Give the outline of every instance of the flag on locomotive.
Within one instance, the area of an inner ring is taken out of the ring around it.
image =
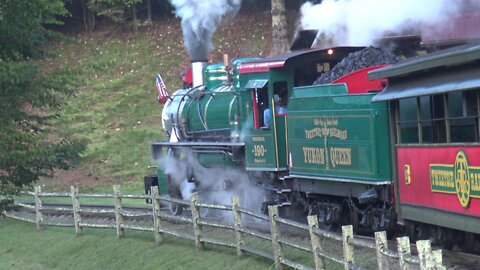
[[[158,96],[157,99],[159,103],[164,104],[165,104],[169,96],[168,92],[166,91],[166,87],[164,82],[160,74],[157,74],[156,79],[156,88],[158,92]]]

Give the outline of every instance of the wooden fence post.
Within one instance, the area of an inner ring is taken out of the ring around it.
[[[382,254],[381,250],[387,251],[388,247],[387,236],[385,231],[380,231],[382,232],[375,232],[375,239],[376,253],[377,259],[378,269],[383,269],[387,270],[389,269],[389,265],[388,258]]]
[[[282,266],[281,260],[283,256],[282,247],[281,243],[279,242],[280,236],[280,230],[279,225],[276,219],[279,215],[278,206],[274,205],[269,205],[268,208],[269,216],[270,220],[271,230],[272,245],[274,258],[275,268],[276,270],[280,270],[283,269],[283,264]]]
[[[431,244],[430,240],[420,240],[416,242],[416,244],[419,256],[420,264],[420,268],[423,270],[430,269],[434,269],[435,263],[433,259],[432,253]]]
[[[322,249],[320,241],[320,237],[315,231],[319,226],[318,218],[316,215],[312,215],[307,217],[308,221],[312,250],[314,256],[315,268],[316,270],[325,269],[324,262],[324,258],[319,253],[323,250]]]
[[[402,270],[406,270],[410,269],[410,265],[406,259],[405,261],[405,257],[411,255],[411,251],[409,237],[399,237],[401,238],[397,238],[397,244],[399,257],[400,269]]]
[[[122,201],[121,186],[119,185],[114,185],[114,189],[115,207],[116,227],[117,233],[117,237],[119,238],[124,237],[124,229],[123,227],[124,221],[122,213],[121,213],[123,208],[122,205]]]
[[[159,192],[158,186],[151,186],[151,199],[153,216],[155,240],[157,245],[160,245],[163,240],[163,236],[162,232],[160,232],[161,228],[160,209],[160,203],[158,199],[156,197],[158,196]]]
[[[344,263],[344,269],[346,270],[350,269],[350,264],[354,264],[354,251],[353,246],[348,243],[349,239],[353,239],[353,226],[351,225],[345,225],[347,226],[342,226],[343,249]]]
[[[80,206],[80,204],[78,196],[78,187],[71,186],[71,190],[72,208],[74,221],[75,229],[76,236],[79,236],[83,234],[83,229],[80,225],[81,221]]]
[[[243,238],[243,234],[241,231],[243,228],[243,226],[241,218],[241,214],[238,209],[239,207],[239,200],[240,200],[238,196],[234,196],[232,199],[232,210],[234,221],[234,226],[236,243],[237,255],[240,257],[244,255],[244,250],[243,252],[242,247],[244,243]]]
[[[41,193],[41,186],[37,186],[34,188],[35,194],[35,205],[36,219],[36,223],[37,231],[42,231],[43,229],[43,216],[42,212],[43,208],[42,201],[40,197],[39,193]]]
[[[196,192],[191,194],[191,205],[192,219],[194,232],[195,240],[197,251],[200,251],[204,249],[204,243],[201,241],[202,227],[199,223],[200,223],[200,210],[197,204],[198,200],[198,192],[197,194]]]
[[[432,251],[432,256],[434,261],[435,267],[435,269],[442,270],[447,268],[444,266],[443,265],[443,259],[442,250],[440,249],[438,250],[436,250]]]

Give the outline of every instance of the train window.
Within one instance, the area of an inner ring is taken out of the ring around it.
[[[463,115],[462,97],[462,93],[450,93],[447,95],[448,99],[448,103],[449,117],[453,118],[462,117]]]
[[[476,116],[479,114],[478,103],[478,91],[468,91],[463,94],[465,94],[466,108],[466,115],[469,116]]]
[[[287,113],[288,97],[288,85],[287,81],[278,81],[280,82],[275,82],[273,85],[273,96],[275,109],[275,113],[278,115],[284,115]]]
[[[450,93],[448,94],[450,126],[451,142],[474,142],[478,140],[478,112],[477,105],[478,103],[476,90],[462,93]]]
[[[447,142],[446,130],[445,121],[445,113],[444,100],[443,95],[437,95],[433,96],[428,96],[420,97],[421,124],[422,132],[422,143],[443,143]]]
[[[399,100],[397,116],[397,127],[399,130],[398,143],[457,143],[480,142],[480,95],[479,90],[473,90],[464,92],[453,92],[446,94],[403,99]]]
[[[417,115],[417,111],[416,98],[409,98],[407,99],[403,99],[399,100],[399,107],[400,115],[398,123],[398,127],[400,130],[400,138],[399,138],[402,143],[418,143],[418,130]]]
[[[470,118],[463,118],[452,120],[450,123],[451,142],[475,142],[476,140],[476,131],[475,126],[476,119],[472,117],[468,117]]]
[[[256,89],[252,90],[252,104],[254,120],[254,128],[257,129],[264,128],[268,128],[268,122],[266,125],[264,117],[265,112],[269,107],[267,90],[268,88],[268,82],[264,87],[260,89]]]

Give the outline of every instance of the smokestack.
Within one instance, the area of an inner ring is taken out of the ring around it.
[[[229,56],[228,54],[223,54],[223,60],[225,68],[229,68],[230,65]]]
[[[203,67],[205,67],[207,63],[207,60],[201,60],[199,61],[192,61],[192,82],[193,80],[192,86],[195,87],[199,86],[204,84],[203,75]]]

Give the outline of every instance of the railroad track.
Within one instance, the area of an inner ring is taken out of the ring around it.
[[[480,256],[476,254],[465,253],[460,251],[450,250],[443,250],[443,262],[447,269],[462,270],[478,269],[480,262]],[[93,220],[99,223],[115,223],[115,214],[110,210],[115,207],[111,205],[86,204],[82,205],[82,209],[87,210],[82,214],[82,218]],[[73,213],[72,206],[67,204],[50,204],[44,203],[42,212],[44,216],[51,220],[73,220]],[[126,220],[133,222],[143,222],[148,223],[152,222],[152,208],[147,206],[143,207],[137,206],[123,206],[124,213],[131,213],[125,216]],[[26,217],[30,215],[35,215],[35,210],[21,206],[27,205],[34,206],[28,203],[10,206],[7,213]],[[270,234],[270,224],[253,220],[247,220],[243,225],[248,228],[255,229],[262,233]],[[290,227],[284,227],[281,232],[287,237],[308,237],[308,232],[300,231]],[[355,238],[368,243],[375,243],[373,236],[364,235],[355,235]],[[222,221],[218,218],[210,215],[202,218],[210,221]],[[182,216],[186,218],[191,218],[191,213],[188,209],[184,209]],[[389,247],[393,249],[397,245],[396,241],[389,241]],[[167,213],[170,209],[166,206],[161,208],[162,212]],[[87,212],[92,209],[105,211],[97,211],[94,215]],[[415,244],[412,244],[412,251],[416,250]],[[440,249],[437,247],[433,246],[432,249]],[[74,226],[72,222],[71,226]]]

